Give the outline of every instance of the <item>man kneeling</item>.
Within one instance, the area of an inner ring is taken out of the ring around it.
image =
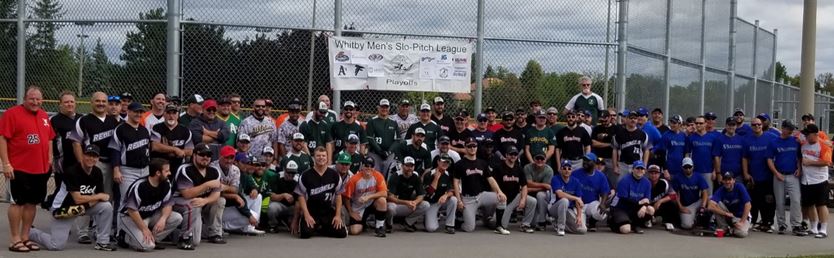
[[[718,229],[725,230],[729,229],[728,233],[737,237],[742,238],[746,237],[751,224],[750,219],[751,199],[746,189],[741,183],[737,183],[731,172],[725,172],[722,176],[722,187],[715,192],[709,202],[709,209],[714,215],[715,220],[718,225]]]
[[[382,174],[374,169],[374,159],[368,158],[364,160],[364,165],[360,172],[352,176],[347,183],[343,195],[345,206],[350,216],[349,231],[351,235],[359,235],[363,230],[364,222],[372,210],[376,221],[375,226],[375,233],[377,237],[385,237],[386,232],[384,226],[387,215],[387,203],[386,198],[388,194],[387,186]]]
[[[124,239],[120,239],[120,244],[125,244],[136,251],[148,251],[154,249],[165,249],[158,244],[182,223],[182,217],[179,213],[173,212],[173,207],[171,185],[168,179],[171,173],[168,161],[164,159],[155,158],[150,161],[149,169],[150,173],[148,177],[137,180],[129,187],[125,197],[123,207],[118,219],[120,220],[120,228],[123,232]]]

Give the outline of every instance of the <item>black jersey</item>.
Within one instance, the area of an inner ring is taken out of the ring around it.
[[[496,181],[501,190],[510,202],[520,193],[521,187],[527,185],[527,181],[526,176],[521,167],[517,162],[513,167],[509,167],[504,161],[494,167],[492,176]]]
[[[71,192],[78,192],[82,195],[93,195],[104,192],[103,183],[103,178],[101,170],[94,165],[88,175],[79,164],[75,166],[71,167],[66,171],[61,185],[54,198],[52,205],[52,209],[65,208],[76,204],[75,199],[71,196]]]
[[[181,149],[193,149],[194,146],[191,131],[179,124],[171,130],[165,123],[160,123],[153,126],[151,133],[151,141]],[[172,171],[176,171],[184,162],[184,158],[179,158],[168,154],[155,151],[151,151],[150,158],[162,158],[168,160]]]
[[[73,142],[70,138],[70,134],[75,130],[77,121],[82,115],[75,115],[74,117],[70,117],[61,113],[58,113],[50,118],[50,122],[57,136],[53,142],[53,151],[54,157],[58,162],[60,173],[65,169],[69,169],[79,163],[78,162],[74,154],[73,147]]]
[[[466,139],[472,137],[472,131],[468,129],[464,129],[463,131],[459,132],[454,127],[453,129],[446,133],[446,134],[450,139],[450,145],[457,148],[464,148]],[[479,143],[481,142],[483,141],[479,141]]]
[[[342,179],[337,171],[331,168],[327,168],[324,173],[320,175],[314,168],[310,168],[301,174],[296,188],[295,193],[306,199],[307,209],[313,216],[320,215],[330,215],[329,212],[333,210],[332,205],[335,199],[344,191]]]
[[[568,127],[562,128],[560,131],[556,133],[556,145],[560,150],[562,159],[571,160],[577,160],[581,158],[585,155],[584,148],[591,145],[591,139],[586,130],[578,126],[577,126],[572,129]]]
[[[613,126],[607,126],[609,127],[601,126],[595,126],[592,131],[591,139],[604,143],[611,143],[617,127]],[[612,158],[613,147],[606,147],[600,148],[592,147],[592,152],[601,158],[608,159]]]
[[[220,172],[215,167],[209,166],[205,168],[205,174],[201,173],[194,164],[188,164],[180,167],[176,173],[174,178],[174,182],[177,191],[174,194],[175,197],[183,197],[179,191],[186,190],[193,187],[201,185],[207,182],[220,179]],[[211,193],[221,191],[219,187],[214,189],[210,189],[198,195],[198,197],[208,197]]]
[[[172,205],[172,188],[170,183],[166,180],[160,182],[158,186],[154,187],[149,181],[147,176],[136,181],[129,187],[123,202],[124,204],[121,210],[122,213],[127,214],[128,210],[129,209],[137,211],[143,219],[153,216],[155,212],[160,211],[162,207]]]
[[[150,132],[142,125],[138,125],[135,128],[127,123],[124,123],[117,126],[111,139],[109,147],[114,151],[118,152],[120,165],[135,168],[144,168],[149,165],[150,157],[150,141],[151,143]]]
[[[487,179],[492,176],[492,172],[486,161],[480,159],[472,160],[464,158],[454,164],[452,168],[454,178],[460,180],[461,190],[461,196],[476,196],[482,192],[489,191],[491,190]]]
[[[450,131],[455,129],[454,119],[447,115],[444,115],[443,118],[437,118],[434,113],[431,116],[431,120],[435,122],[439,126],[441,131],[441,135],[445,135]]]
[[[622,128],[616,131],[612,141],[612,145],[616,151],[619,151],[619,161],[630,165],[635,161],[643,159],[643,148],[648,147],[648,136],[639,128],[637,128],[633,131],[628,131],[624,126]]]
[[[525,141],[524,134],[525,133],[518,129],[513,129],[508,131],[503,127],[493,134],[493,142],[496,147],[496,151],[503,153],[509,146],[515,146],[519,151],[524,150]]]
[[[109,161],[111,150],[108,148],[115,129],[120,123],[115,116],[107,115],[102,119],[91,113],[79,118],[73,131],[70,135],[71,140],[81,143],[82,147],[91,144],[96,145],[100,150],[100,159],[103,163]]]

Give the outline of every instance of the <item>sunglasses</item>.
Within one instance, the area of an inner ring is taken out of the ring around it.
[[[210,153],[196,153],[197,156],[202,157],[211,157],[212,154]]]
[[[267,106],[265,105],[255,105],[254,108],[264,108]]]
[[[538,161],[543,161],[546,159],[543,157],[535,157],[534,159]]]
[[[591,86],[591,84],[580,84],[583,86]]]
[[[218,111],[216,109],[213,108],[205,110],[207,112],[212,113]]]
[[[703,122],[696,122],[693,124],[699,125],[706,124]]]
[[[758,123],[752,123],[751,126],[758,126],[756,127],[761,126],[764,124]]]
[[[466,148],[472,148],[473,149],[479,147],[476,145],[467,145]]]
[[[683,166],[683,169],[691,169],[694,167],[692,166]]]
[[[362,165],[366,168],[373,168],[374,166],[370,164],[369,164]]]

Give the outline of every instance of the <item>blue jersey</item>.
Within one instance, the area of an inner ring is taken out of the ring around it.
[[[660,132],[651,122],[647,122],[643,127],[642,130],[645,132],[649,139],[649,141],[652,146],[656,146],[659,142],[661,140],[662,136]]]
[[[702,136],[696,133],[689,135],[687,139],[687,148],[695,165],[694,172],[699,174],[712,173],[714,169],[713,162],[713,157],[712,150],[715,138],[719,135],[716,133],[708,132]]]
[[[569,177],[568,182],[564,181],[561,175],[555,176],[551,179],[551,184],[552,190],[554,194],[559,190],[565,193],[575,196],[579,197],[582,191],[582,187],[578,180],[572,180]],[[573,208],[575,202],[571,201],[569,207]]]
[[[666,167],[672,176],[672,177],[683,174],[682,167],[682,161],[686,153],[686,141],[687,135],[683,132],[677,132],[669,131],[663,135],[657,150],[666,152]]]
[[[581,185],[582,189],[581,194],[581,198],[584,203],[588,203],[599,200],[601,195],[607,195],[610,190],[610,186],[606,176],[599,171],[595,170],[590,176],[584,169],[578,169],[573,172],[571,177]]]
[[[765,134],[768,134],[774,136],[776,138],[780,137],[781,133],[781,131],[779,129],[773,128],[772,127],[764,131]]]
[[[768,150],[769,145],[775,138],[770,134],[763,133],[761,136],[756,136],[755,134],[751,134],[745,137],[744,146],[744,153],[743,151],[744,158],[748,160],[748,171],[755,182],[763,182],[772,180],[773,178],[772,174],[769,169],[767,163],[769,157]]]
[[[698,175],[694,174],[688,177],[682,174],[673,178],[672,183],[673,188],[677,193],[680,199],[682,205],[687,206],[700,200],[701,196],[701,192],[709,189],[708,183],[706,181],[703,176]]]
[[[751,126],[747,124],[742,124],[741,126],[736,129],[736,134],[743,137],[753,134]]]
[[[800,153],[800,145],[795,137],[789,135],[786,139],[781,137],[772,140],[768,147],[768,152],[769,158],[773,160],[775,166],[777,171],[785,175],[790,174],[794,174],[798,168]]]
[[[736,177],[742,176],[742,168],[743,146],[744,138],[738,135],[728,136],[725,133],[717,137],[713,145],[713,155],[720,158],[721,173],[729,171]]]
[[[717,203],[723,203],[727,207],[729,212],[733,213],[734,217],[741,217],[743,213],[745,204],[750,202],[751,199],[746,189],[742,183],[736,182],[732,190],[728,190],[726,187],[722,186],[713,194],[711,200]]]
[[[645,176],[638,180],[637,180],[631,175],[626,176],[618,183],[616,197],[615,206],[622,208],[627,208],[629,203],[632,204],[637,204],[640,200],[651,198],[651,183]]]

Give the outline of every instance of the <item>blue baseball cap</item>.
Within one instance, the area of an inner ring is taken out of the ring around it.
[[[591,152],[590,152],[586,154],[585,154],[583,158],[583,159],[591,161],[596,161],[598,156]]]
[[[632,167],[635,168],[640,168],[645,169],[646,167],[644,163],[642,161],[638,160],[638,161],[633,162]]]
[[[715,120],[717,119],[717,115],[713,112],[707,112],[704,114],[704,118],[708,120]]]
[[[235,160],[241,163],[248,164],[249,164],[250,158],[250,156],[245,152],[237,152],[235,156]]]
[[[572,168],[571,162],[567,160],[563,160],[560,167],[565,168]]]
[[[648,116],[649,114],[648,110],[644,107],[639,107],[636,111],[639,116]]]
[[[761,113],[755,117],[758,118],[762,120],[766,120],[769,121],[770,119],[769,115],[766,113]]]
[[[625,108],[622,112],[620,112],[619,116],[625,117],[631,114],[631,111],[629,109]]]

